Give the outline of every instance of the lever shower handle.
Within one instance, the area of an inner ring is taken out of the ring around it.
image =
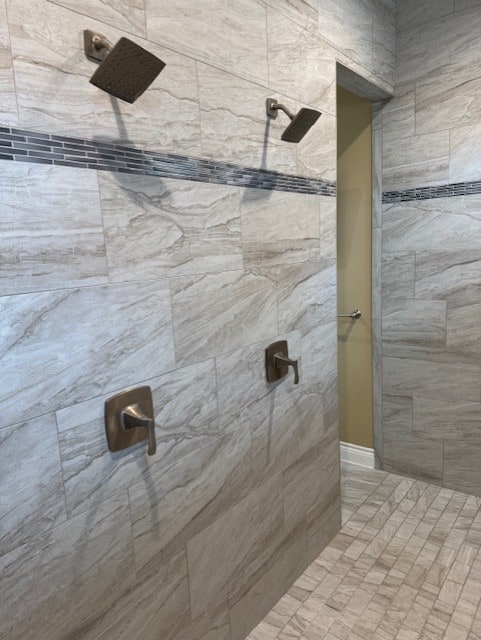
[[[294,384],[298,384],[299,382],[298,361],[290,359],[290,358],[285,356],[281,353],[275,353],[274,356],[274,365],[276,368],[285,365],[293,367],[295,376],[294,380]]]
[[[344,318],[359,319],[362,315],[360,310],[359,309],[355,309],[355,310],[349,313],[340,313],[336,316],[339,318]]]
[[[155,420],[145,415],[141,407],[138,403],[137,403],[126,406],[121,412],[120,417],[121,426],[126,430],[138,428],[143,428],[147,429],[148,437],[148,455],[154,455],[156,452]]]

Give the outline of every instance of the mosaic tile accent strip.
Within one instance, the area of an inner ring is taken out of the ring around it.
[[[124,145],[48,134],[7,127],[0,127],[0,159],[115,172],[128,173],[252,188],[329,196],[336,196],[336,182],[305,177],[181,155],[151,151]]]
[[[436,186],[421,187],[397,191],[383,192],[383,203],[389,203],[451,197],[477,194],[481,193],[481,181],[466,182],[454,183]]]

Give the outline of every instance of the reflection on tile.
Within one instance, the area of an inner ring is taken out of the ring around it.
[[[110,278],[115,282],[135,280],[157,279],[169,275],[179,275],[232,270],[242,268],[241,244],[240,191],[235,187],[134,175],[102,173],[99,177],[101,204],[105,229]]]
[[[477,124],[472,126],[455,128],[451,129],[450,134],[450,145],[449,178],[449,182],[475,181],[479,180],[481,175],[481,154],[476,143],[481,133],[481,125]]]
[[[173,278],[171,282],[177,362],[185,364],[199,361],[276,334],[276,307],[275,282],[272,274],[266,270],[258,269],[247,271],[230,271],[225,273]]]
[[[320,38],[316,29],[304,29],[294,22],[276,10],[268,8],[267,13],[267,25],[269,56],[269,86],[283,94],[301,101],[310,106],[334,114],[335,108],[336,85],[335,80],[335,58],[334,51]]]
[[[183,52],[198,59],[255,81],[267,86],[266,9],[254,0],[238,0],[234,6],[221,0],[214,0],[197,6],[193,13],[190,0],[172,0],[168,3],[160,3],[155,0],[145,0],[146,7],[148,36],[150,40]]]
[[[440,346],[446,343],[446,302],[431,300],[397,300],[384,305],[382,323],[382,338],[385,343],[404,344],[431,346]]]
[[[281,332],[289,331],[330,321],[336,316],[336,264],[326,260],[318,263],[310,263],[277,268],[277,279],[279,328]]]
[[[0,559],[0,615],[3,621],[2,631],[9,640],[56,640],[73,635],[83,626],[87,627],[114,604],[119,596],[133,586],[134,576],[133,558],[131,545],[129,511],[125,496],[119,495],[102,504],[94,513],[81,515],[62,524],[43,536],[17,548]]]
[[[8,318],[0,359],[2,370],[9,384],[0,395],[1,426],[9,425],[18,420],[18,397],[22,398],[24,419],[62,408],[138,381],[153,377],[173,368],[174,360],[169,291],[165,283],[159,282],[96,287],[19,295],[0,298],[0,312],[4,318]]]
[[[417,435],[440,440],[451,440],[462,441],[466,439],[479,439],[481,432],[481,402],[474,402],[446,400],[440,397],[430,398],[415,396],[413,402],[413,432]]]
[[[118,140],[146,148],[152,148],[152,131],[155,130],[155,148],[162,151],[185,152],[195,156],[200,154],[200,125],[195,62],[174,52],[138,38],[136,42],[166,62],[166,67],[153,84],[134,105],[117,100],[87,82],[96,67],[84,54],[82,32],[85,27],[85,16],[43,0],[7,0],[8,4],[20,122],[23,127],[47,132],[78,136],[106,141]],[[96,31],[105,32],[106,24],[90,19],[88,27]],[[107,34],[112,42],[125,34],[110,26]]]
[[[2,89],[2,101],[0,107],[0,124],[9,126],[18,125],[18,114],[12,64],[12,59],[6,9],[6,0],[0,1],[0,85]]]
[[[0,241],[0,295],[59,288],[102,284],[107,282],[107,271],[102,222],[98,199],[98,186],[95,173],[64,168],[5,161],[1,163],[0,188],[2,195],[0,210],[3,232]]]
[[[445,183],[449,181],[449,131],[443,131],[434,133],[403,138],[402,146],[395,140],[386,140],[383,146],[383,190],[385,191]]]
[[[481,247],[481,195],[470,195],[462,197],[439,198],[428,200],[395,203],[384,206],[383,221],[383,250],[389,252],[414,251],[436,249],[440,247],[444,249],[460,249]]]
[[[49,0],[49,1],[64,7],[81,13],[88,17],[95,16],[97,20],[141,36],[146,36],[145,13],[144,0],[118,0],[113,4],[107,0],[84,0],[80,3],[76,0]]]
[[[153,478],[145,473],[144,478],[129,488],[136,568],[142,574],[154,571],[158,561],[162,559],[165,548],[169,544],[169,554],[201,531],[244,497],[252,489],[251,444],[249,429],[239,429],[214,441],[171,465],[158,470]],[[212,574],[210,569],[203,578]]]
[[[57,412],[60,450],[67,505],[70,514],[75,514],[91,508],[123,487],[130,486],[144,478],[155,478],[164,468],[211,441],[219,434],[218,425],[214,361],[210,360],[146,381],[152,389],[156,424],[157,454],[151,458],[146,452],[146,442],[124,451],[113,453],[109,452],[105,435],[104,418],[104,402],[107,396],[91,400]]]
[[[282,482],[280,476],[274,476],[271,480],[262,485],[240,503],[225,513],[202,532],[190,539],[187,544],[192,615],[196,616],[214,604],[228,598],[238,587],[238,582],[241,577],[244,588],[254,579],[257,571],[262,565],[266,554],[270,554],[282,537],[283,510],[282,505]],[[239,528],[239,522],[250,522],[248,527]],[[209,571],[209,567],[217,566],[215,574]],[[207,583],[205,577],[208,573],[212,576]]]
[[[384,390],[387,394],[417,394],[431,396],[437,396],[459,400],[463,399],[467,400],[478,401],[481,393],[481,365],[457,364],[434,362],[404,358],[384,357],[383,364]]]
[[[0,479],[2,490],[0,498],[0,516],[2,524],[0,531],[0,556],[7,553],[32,538],[54,527],[66,518],[55,418],[53,414],[43,416],[0,431],[0,454],[5,463],[1,466]]]
[[[319,260],[319,196],[284,192],[267,192],[256,189],[249,189],[244,193],[241,206],[243,255],[246,267],[275,265]]]
[[[455,251],[421,251],[416,253],[416,279],[415,290],[417,298],[446,299],[460,303],[469,304],[480,299],[481,285],[481,249],[466,249]]]
[[[283,142],[281,136],[289,121],[283,113],[276,119],[268,118],[266,112],[266,98],[275,97],[290,110],[295,111],[295,102],[283,96],[273,95],[273,91],[205,64],[197,63],[199,82],[203,155],[218,160],[231,161],[234,157],[237,163],[258,168],[296,173],[296,146]]]

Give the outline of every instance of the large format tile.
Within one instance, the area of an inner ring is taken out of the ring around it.
[[[382,278],[381,299],[382,307],[394,300],[414,298],[415,288],[415,252],[399,252],[388,253],[383,248],[382,255]]]
[[[297,151],[298,173],[304,176],[319,178],[325,180],[335,181],[337,176],[337,120],[335,116],[324,112],[320,118],[297,145]],[[298,110],[304,105],[298,104],[297,108]]]
[[[126,450],[112,453],[108,450],[104,422],[104,402],[107,397],[96,398],[57,412],[60,451],[68,514],[74,514],[90,509],[119,490],[142,480],[154,479],[165,468],[219,436],[215,369],[213,359],[146,381],[152,389],[156,426],[157,453],[148,457],[146,441]]]
[[[428,346],[443,346],[446,342],[446,302],[442,300],[398,300],[386,304],[383,309],[382,326],[382,338],[385,343],[421,345]]]
[[[160,3],[155,0],[145,0],[147,16],[148,39],[192,56],[198,59],[260,83],[267,86],[267,78],[266,8],[254,0],[240,0],[234,5],[218,0],[209,0],[197,6],[193,12],[190,0],[173,0],[168,3]]]
[[[241,206],[242,224],[242,240],[243,254],[246,267],[275,265],[319,260],[319,196],[273,191],[266,196],[266,191],[255,189],[247,189],[243,197]]]
[[[102,222],[99,205],[97,177],[95,173],[65,168],[6,161],[1,163],[0,186],[2,197],[0,207],[3,229],[0,245],[0,295],[4,295],[34,291],[107,283],[107,267]]]
[[[431,398],[415,396],[413,400],[413,432],[417,435],[435,439],[462,441],[469,439],[474,442],[481,436],[481,402],[475,402],[446,400],[441,397]]]
[[[246,496],[253,485],[250,433],[248,429],[238,429],[211,443],[159,471],[151,478],[147,473],[144,478],[130,487],[129,492],[136,566],[140,574],[150,574],[165,554],[170,554],[209,525]],[[216,572],[212,565],[205,574],[204,579]],[[239,527],[244,525],[239,521]],[[212,541],[217,542],[215,536]]]
[[[469,249],[452,251],[445,250],[433,251],[420,251],[416,253],[416,273],[415,294],[416,298],[447,299],[453,303],[471,304],[481,300],[481,249]]]
[[[460,491],[478,496],[481,496],[481,447],[478,442],[469,441],[469,442],[451,440],[445,442],[444,471],[443,477],[445,485],[455,490]]]
[[[18,398],[22,399],[22,415],[24,419],[65,407],[95,396],[159,375],[174,367],[173,343],[169,291],[164,282],[155,282],[66,290],[18,295],[0,298],[0,314],[9,321],[4,327],[0,360],[3,373],[8,383],[0,395],[1,423],[3,427],[18,421]]]
[[[290,120],[282,113],[275,119],[268,117],[266,111],[266,98],[275,97],[290,110],[295,111],[295,101],[286,97],[277,95],[271,90],[232,74],[201,63],[197,63],[199,83],[200,109],[202,132],[202,154],[218,161],[232,161],[252,167],[294,173],[296,169],[296,146],[281,140],[281,135]]]
[[[481,301],[478,296],[477,301],[473,300],[462,305],[455,302],[448,302],[447,319],[447,330],[446,343],[449,348],[457,352],[463,352],[473,354],[481,355],[481,324],[479,321],[481,310]]]
[[[396,26],[398,30],[401,30],[428,22],[429,23],[436,19],[450,14],[454,12],[454,8],[455,0],[424,0],[421,2],[418,0],[403,0],[403,2],[397,4],[396,19]]]
[[[403,139],[401,144],[396,140],[386,140],[383,146],[383,190],[386,191],[440,184],[448,182],[449,176],[449,131],[442,131],[435,133],[408,137]]]
[[[141,36],[146,36],[146,29],[144,0],[121,0],[117,1],[113,4],[107,0],[84,0],[80,3],[76,0],[47,0],[50,2],[81,13],[88,17],[95,16],[97,20]]]
[[[413,394],[450,398],[454,400],[462,400],[479,401],[481,394],[481,365],[444,363],[393,357],[383,357],[383,373],[385,393],[402,395]]]
[[[283,94],[307,104],[314,108],[334,114],[336,89],[335,74],[335,53],[319,36],[317,29],[305,29],[275,10],[268,8],[267,15],[267,28],[269,52],[269,86]]]
[[[2,101],[0,107],[0,121],[1,125],[13,126],[18,124],[18,117],[16,96],[13,72],[11,51],[6,9],[6,0],[0,1],[0,84],[2,92]]]
[[[105,230],[110,280],[115,282],[156,279],[167,276],[232,270],[242,268],[241,241],[240,192],[238,188],[226,186],[124,174],[120,176],[103,172],[99,177],[101,204]]]
[[[278,310],[279,318],[279,331],[284,332],[331,321],[336,316],[336,265],[329,260],[325,260],[318,263],[310,263],[278,267],[277,274]]]
[[[396,30],[396,20],[394,3],[387,1],[382,0],[373,3],[374,8],[373,15],[373,42],[371,67],[373,71],[387,82],[394,85]]]
[[[454,128],[450,130],[450,145],[449,178],[450,182],[477,181],[481,179],[481,153],[477,144],[477,140],[481,132],[481,124],[476,124],[471,126]]]
[[[0,516],[2,524],[0,528],[0,557],[32,538],[54,527],[66,518],[64,498],[55,419],[53,413],[0,430],[0,451],[3,462],[0,472],[2,491],[0,498]]]
[[[197,615],[234,594],[240,582],[245,587],[254,577],[272,551],[279,543],[283,536],[282,484],[280,476],[274,476],[271,480],[265,483],[187,543],[191,603],[192,615]],[[206,581],[207,574],[211,578]]]
[[[481,195],[470,195],[463,197],[437,198],[428,200],[395,203],[388,205],[384,205],[383,220],[383,249],[387,252],[434,250],[441,248],[445,250],[462,250],[468,248],[481,247]]]
[[[395,92],[393,98],[383,104],[382,109],[382,120],[383,126],[382,133],[383,141],[405,138],[414,136],[416,132],[415,127],[415,83],[396,86]],[[397,144],[401,145],[402,141]]]
[[[12,551],[0,559],[0,615],[3,621],[2,635],[10,640],[62,640],[67,637],[83,636],[79,631],[83,626],[87,627],[114,604],[117,598],[132,587],[135,579],[131,541],[129,511],[124,494],[118,496],[102,504],[95,512],[79,516],[60,525],[51,531]]]
[[[85,16],[43,0],[7,0],[11,33],[20,123],[23,127],[53,133],[85,137],[105,141],[120,140],[132,144],[152,148],[154,131],[154,148],[175,153],[184,152],[193,155],[200,155],[200,124],[195,61],[138,38],[136,42],[166,62],[166,67],[148,90],[132,105],[116,99],[90,84],[89,79],[97,67],[85,57],[83,45],[83,29],[87,28],[104,33],[113,42],[126,33],[89,18],[87,25]]]
[[[232,271],[219,274],[208,274],[189,277],[178,277],[171,280],[177,363],[185,364],[199,361],[260,340],[276,334],[277,326],[275,283],[274,274],[266,270],[259,269],[246,271]]]
[[[320,210],[320,256],[321,260],[335,260],[337,255],[337,198],[325,196],[319,196]]]

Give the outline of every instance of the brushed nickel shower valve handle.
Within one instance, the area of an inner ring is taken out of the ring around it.
[[[356,309],[350,313],[341,313],[336,316],[339,318],[345,318],[358,319],[360,318],[362,314],[360,310]]]
[[[121,425],[124,429],[129,430],[139,428],[143,428],[147,429],[148,439],[148,455],[154,455],[156,452],[155,420],[146,416],[141,407],[137,402],[122,409],[120,416]]]
[[[285,356],[281,353],[275,353],[274,356],[274,367],[278,368],[284,365],[291,366],[293,367],[295,376],[294,379],[294,384],[299,384],[298,361],[290,359],[290,358]]]

